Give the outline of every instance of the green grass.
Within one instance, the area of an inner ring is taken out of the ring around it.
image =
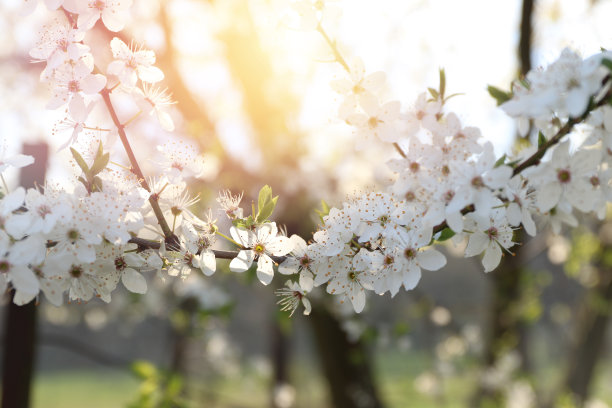
[[[33,408],[75,408],[79,407],[96,408],[116,408],[123,407],[136,396],[139,383],[131,374],[114,371],[64,371],[39,374],[34,380]]]
[[[456,374],[442,383],[444,397],[436,398],[418,393],[414,384],[418,375],[431,368],[430,357],[425,353],[383,352],[378,355],[375,375],[381,397],[389,408],[411,407],[428,408],[464,408],[475,386],[477,375],[475,368],[465,363]],[[130,374],[111,370],[97,371],[65,371],[39,374],[35,380],[32,408],[121,408],[137,397],[140,382]],[[241,374],[231,378],[210,380],[193,379],[190,386],[190,396],[195,402],[192,407],[229,408],[256,408],[269,406],[269,380],[252,369],[245,369]],[[294,361],[291,375],[296,389],[297,407],[328,407],[326,385],[315,363]],[[612,366],[602,361],[592,394],[610,405],[612,401],[612,390],[609,386],[612,381]]]

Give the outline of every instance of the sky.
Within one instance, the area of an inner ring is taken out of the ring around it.
[[[517,70],[517,50],[521,0],[453,0],[339,0],[327,2],[338,8],[337,17],[324,21],[324,27],[337,42],[346,56],[360,56],[364,61],[368,72],[385,71],[388,78],[387,100],[400,100],[404,111],[409,109],[419,93],[437,85],[439,68],[445,68],[449,93],[462,93],[449,102],[448,108],[458,113],[465,124],[480,127],[486,139],[493,141],[498,155],[508,152],[515,132],[513,122],[500,111],[485,90],[489,84],[507,89]],[[338,64],[328,63],[329,56],[319,34],[294,29],[288,8],[290,2],[283,0],[250,0],[249,5],[263,45],[273,54],[275,67],[280,73],[289,73],[294,82],[288,85],[303,98],[297,125],[308,137],[312,160],[331,163],[342,169],[337,152],[345,150],[351,138],[351,129],[336,118],[339,99],[328,86],[330,81],[344,74]],[[241,108],[241,96],[223,61],[223,51],[215,37],[220,30],[232,25],[232,7],[236,7],[238,0],[209,3],[199,1],[173,0],[172,15],[178,22],[174,40],[183,57],[181,66],[188,83],[204,102],[217,123],[220,136],[236,156],[246,158],[251,150],[249,135],[253,132]],[[592,1],[588,0],[538,0],[534,17],[534,65],[544,65],[554,60],[567,45],[588,56],[603,47],[612,47],[612,28],[607,17],[612,16],[612,3],[607,0]],[[15,151],[22,142],[50,134],[54,124],[63,113],[44,111],[44,100],[28,101],[25,113],[23,102],[29,93],[46,93],[45,87],[37,82],[34,68],[31,79],[17,84],[10,81],[17,73],[3,62],[3,94],[8,95],[0,104],[0,134],[9,149]],[[13,42],[2,51],[3,57],[25,52],[35,42],[35,28],[45,16],[42,3],[36,13],[21,20],[15,16],[21,0],[3,0],[2,7],[7,11],[0,20],[0,30],[13,33]],[[136,25],[135,37],[154,49],[163,45],[163,38],[153,24],[142,29]],[[136,0],[134,10],[141,22],[156,10],[155,0]],[[55,149],[66,140],[56,137],[50,141]],[[346,166],[347,176],[354,173],[354,167]],[[209,16],[203,20],[192,16]]]

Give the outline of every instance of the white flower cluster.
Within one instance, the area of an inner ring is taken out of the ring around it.
[[[95,105],[106,109],[130,159],[131,169],[111,170],[102,143],[92,158],[85,159],[72,147],[71,152],[82,173],[71,192],[48,184],[43,190],[19,188],[0,199],[0,285],[15,288],[14,303],[26,304],[42,291],[53,304],[61,304],[67,291],[70,300],[89,300],[95,295],[108,302],[120,280],[130,292],[145,293],[147,286],[143,271],[157,271],[184,278],[196,269],[208,276],[215,272],[217,257],[231,259],[229,269],[240,274],[252,268],[265,286],[273,280],[275,263],[280,274],[291,276],[285,288],[279,291],[281,308],[293,312],[301,302],[307,315],[311,307],[306,296],[317,286],[327,284],[327,292],[349,300],[357,313],[364,309],[367,291],[395,296],[402,286],[409,291],[418,284],[423,270],[434,271],[446,265],[446,257],[432,246],[444,240],[467,241],[465,257],[481,255],[485,272],[495,269],[504,254],[513,248],[513,230],[523,227],[530,236],[537,233],[534,217],[549,221],[556,233],[563,223],[576,226],[575,210],[603,217],[607,202],[611,200],[612,120],[609,61],[606,53],[584,60],[568,49],[550,67],[532,72],[507,95],[502,109],[525,122],[533,119],[541,130],[537,146],[516,158],[495,158],[491,142],[485,142],[478,128],[464,126],[456,114],[445,111],[445,78],[442,70],[439,89],[420,95],[412,109],[403,111],[398,101],[381,101],[386,77],[380,72],[367,74],[362,60],[345,61],[322,27],[323,2],[301,1],[296,6],[311,28],[321,32],[349,77],[332,82],[332,87],[345,98],[339,109],[339,117],[354,128],[356,148],[365,149],[372,143],[388,143],[401,155],[387,164],[395,176],[384,191],[365,193],[325,212],[321,226],[310,243],[295,235],[288,237],[269,219],[278,201],[267,186],[260,191],[256,212],[246,217],[240,205],[241,197],[223,191],[217,201],[232,224],[228,236],[220,232],[210,211],[203,221],[191,209],[198,199],[190,197],[185,179],[203,175],[203,159],[182,143],[169,143],[158,148],[162,158],[157,163],[163,175],[149,180],[142,174],[128,140],[125,123],[120,122],[111,97],[118,93],[129,96],[143,113],[156,113],[162,128],[169,131],[175,127],[165,107],[172,103],[167,93],[149,84],[163,80],[163,73],[154,66],[155,53],[113,38],[110,43],[113,59],[104,75],[96,66],[94,55],[83,39],[99,18],[111,32],[122,29],[131,0],[61,1],[45,1],[50,9],[62,6],[62,12],[45,30],[30,56],[47,64],[40,78],[51,86],[54,94],[47,107],[54,109],[67,104],[73,133],[66,145],[72,145],[83,130]],[[25,156],[0,159],[0,173],[8,166],[22,167],[32,161]],[[571,137],[575,124],[584,123],[589,136],[581,145]],[[235,245],[237,252],[213,250],[218,236]]]
[[[524,119],[555,120],[554,133],[548,128],[549,139],[540,134],[540,149],[528,149],[532,156],[496,159],[492,144],[482,138],[479,129],[462,125],[456,114],[444,112],[445,94],[444,75],[441,71],[440,89],[419,96],[413,109],[403,114],[397,101],[381,103],[380,89],[384,89],[384,74],[378,73],[366,74],[363,63],[358,58],[347,64],[342,58],[337,61],[347,70],[349,79],[332,82],[332,87],[345,98],[339,109],[339,116],[354,128],[356,148],[365,149],[372,142],[393,144],[402,156],[387,163],[396,176],[385,192],[369,193],[331,209],[310,245],[293,236],[297,244],[292,256],[278,268],[281,273],[299,273],[300,287],[307,292],[314,287],[328,282],[327,292],[348,298],[358,313],[365,307],[365,291],[396,294],[402,285],[407,290],[413,289],[420,279],[422,270],[438,270],[446,264],[446,258],[431,246],[438,240],[452,239],[456,242],[467,240],[466,257],[481,255],[485,273],[499,266],[502,255],[514,246],[513,231],[521,226],[532,236],[536,234],[535,216],[550,222],[555,233],[559,233],[562,223],[577,226],[574,210],[604,216],[607,202],[612,200],[610,181],[612,110],[608,107],[610,70],[605,66],[605,53],[584,60],[568,49],[548,69],[531,72],[524,81],[514,87],[514,93],[502,107],[508,113]],[[570,148],[571,131],[577,117],[590,112],[588,122],[591,136],[584,145]],[[334,43],[330,42],[337,58],[341,58]]]

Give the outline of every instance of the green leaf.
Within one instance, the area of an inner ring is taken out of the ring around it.
[[[90,183],[81,176],[79,176],[78,179],[85,187],[89,192],[90,187]]]
[[[135,362],[131,365],[131,369],[134,374],[143,379],[148,379],[156,376],[158,372],[155,366],[149,362],[140,360]]]
[[[267,203],[267,202],[271,200],[272,196],[272,190],[270,186],[266,185],[260,189],[258,199],[258,210],[259,210],[264,207]]]
[[[74,148],[70,147],[70,151],[71,151],[73,157],[77,163],[84,173],[88,173],[89,172],[89,168],[86,163],[82,157]]]
[[[492,97],[496,100],[498,106],[511,99],[512,98],[512,94],[513,93],[504,91],[494,86],[490,85],[487,88],[487,90],[491,96]]]
[[[439,95],[438,91],[433,88],[429,87],[430,88],[427,88],[433,99],[434,100],[438,100],[439,96]]]
[[[107,164],[108,166],[110,156],[109,153],[105,153],[107,154],[102,154],[101,156],[97,156],[90,170],[93,175],[95,175],[99,173],[106,168]]]
[[[98,176],[94,176],[91,185],[92,183],[92,192],[99,192],[103,191],[103,185],[102,178],[101,180]]]
[[[328,215],[330,211],[330,208],[328,204],[322,198],[321,203],[322,210],[317,209],[313,210],[316,212],[320,219],[322,224],[324,224],[324,217]]]
[[[262,223],[266,221],[270,217],[274,210],[277,204],[278,196],[274,197],[272,195],[272,190],[270,186],[266,185],[259,191],[257,215],[256,214],[255,221],[258,223]]]
[[[445,72],[443,68],[439,68],[439,93],[441,97],[441,100],[444,100],[446,84]]]
[[[440,233],[440,234],[436,240],[440,242],[446,241],[447,240],[451,238],[455,235],[455,232],[448,227],[445,227]]]
[[[601,62],[601,64],[607,68],[611,71],[612,71],[612,60],[605,58],[603,58]]]
[[[538,148],[539,148],[544,144],[548,141],[547,140],[543,133],[540,131],[538,134]]]
[[[506,158],[507,157],[505,153],[503,156],[498,159],[495,163],[494,167],[496,168],[502,165],[504,165]]]
[[[256,220],[257,223],[262,223],[269,219],[269,218],[272,214],[276,206],[278,198],[278,196],[276,196],[269,201],[261,208],[259,208],[258,213]]]

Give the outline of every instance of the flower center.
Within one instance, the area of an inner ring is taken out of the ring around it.
[[[74,242],[79,239],[80,235],[78,230],[74,229],[72,229],[67,232],[67,238],[72,242]]]
[[[419,171],[420,167],[420,164],[417,162],[411,162],[409,166],[410,170],[415,173]]]
[[[383,122],[376,117],[370,117],[367,123],[370,129],[373,129],[377,127],[380,122]]]
[[[485,185],[483,180],[482,177],[478,176],[477,176],[473,178],[471,182],[472,186],[473,186],[477,188],[481,188]]]
[[[3,261],[0,261],[0,273],[8,273],[10,270],[10,266],[11,266],[9,262],[5,260],[1,260]]]
[[[386,255],[383,262],[386,266],[392,265],[394,262],[394,257],[390,255]]]
[[[414,259],[416,256],[417,251],[413,248],[406,248],[404,252],[404,256],[409,259]]]
[[[358,94],[360,94],[366,91],[365,90],[360,84],[355,84],[352,89],[352,92],[357,95]]]
[[[348,274],[348,278],[353,281],[356,280],[357,275],[354,271],[350,271]]]
[[[406,201],[411,202],[415,200],[416,198],[416,194],[412,191],[408,191],[405,195],[405,197]]]
[[[45,216],[51,214],[51,209],[46,205],[42,205],[38,207],[37,210],[38,215],[42,217],[43,218],[47,217]]]
[[[263,254],[265,250],[265,246],[263,244],[259,243],[253,249],[256,253],[257,255],[261,255]]]
[[[450,173],[450,169],[447,165],[443,165],[445,166],[442,166],[441,172],[443,176],[448,176]]]
[[[79,82],[75,80],[70,80],[72,81],[69,81],[67,86],[69,91],[73,93],[76,93],[80,91],[80,89]]]
[[[127,264],[124,258],[122,257],[117,257],[116,259],[115,257],[114,263],[116,270],[121,271],[123,271],[127,266]]]
[[[598,187],[600,185],[600,181],[599,177],[595,176],[592,176],[590,179],[591,184],[595,187]]]
[[[426,113],[422,111],[418,111],[416,114],[416,118],[419,120],[422,120],[424,118],[425,114]]]
[[[448,190],[444,195],[444,199],[446,203],[448,203],[454,198],[455,192],[451,190]]]
[[[92,8],[96,9],[100,11],[104,10],[104,9],[106,6],[104,1],[102,0],[94,0],[89,3],[89,7]]]
[[[564,183],[569,183],[571,180],[571,174],[569,170],[565,169],[560,169],[562,170],[559,170],[557,175],[559,182]]]
[[[494,227],[490,227],[486,232],[486,233],[490,240],[493,240],[497,238],[498,236],[498,232],[497,228]]]
[[[383,215],[379,217],[378,220],[380,224],[380,225],[384,227],[389,220],[389,217],[387,215]]]
[[[299,262],[300,264],[303,268],[307,268],[310,266],[311,262],[310,258],[306,255],[304,257],[300,258]]]
[[[83,272],[83,270],[81,266],[79,265],[72,265],[69,271],[69,274],[74,278],[78,278],[82,276]]]

